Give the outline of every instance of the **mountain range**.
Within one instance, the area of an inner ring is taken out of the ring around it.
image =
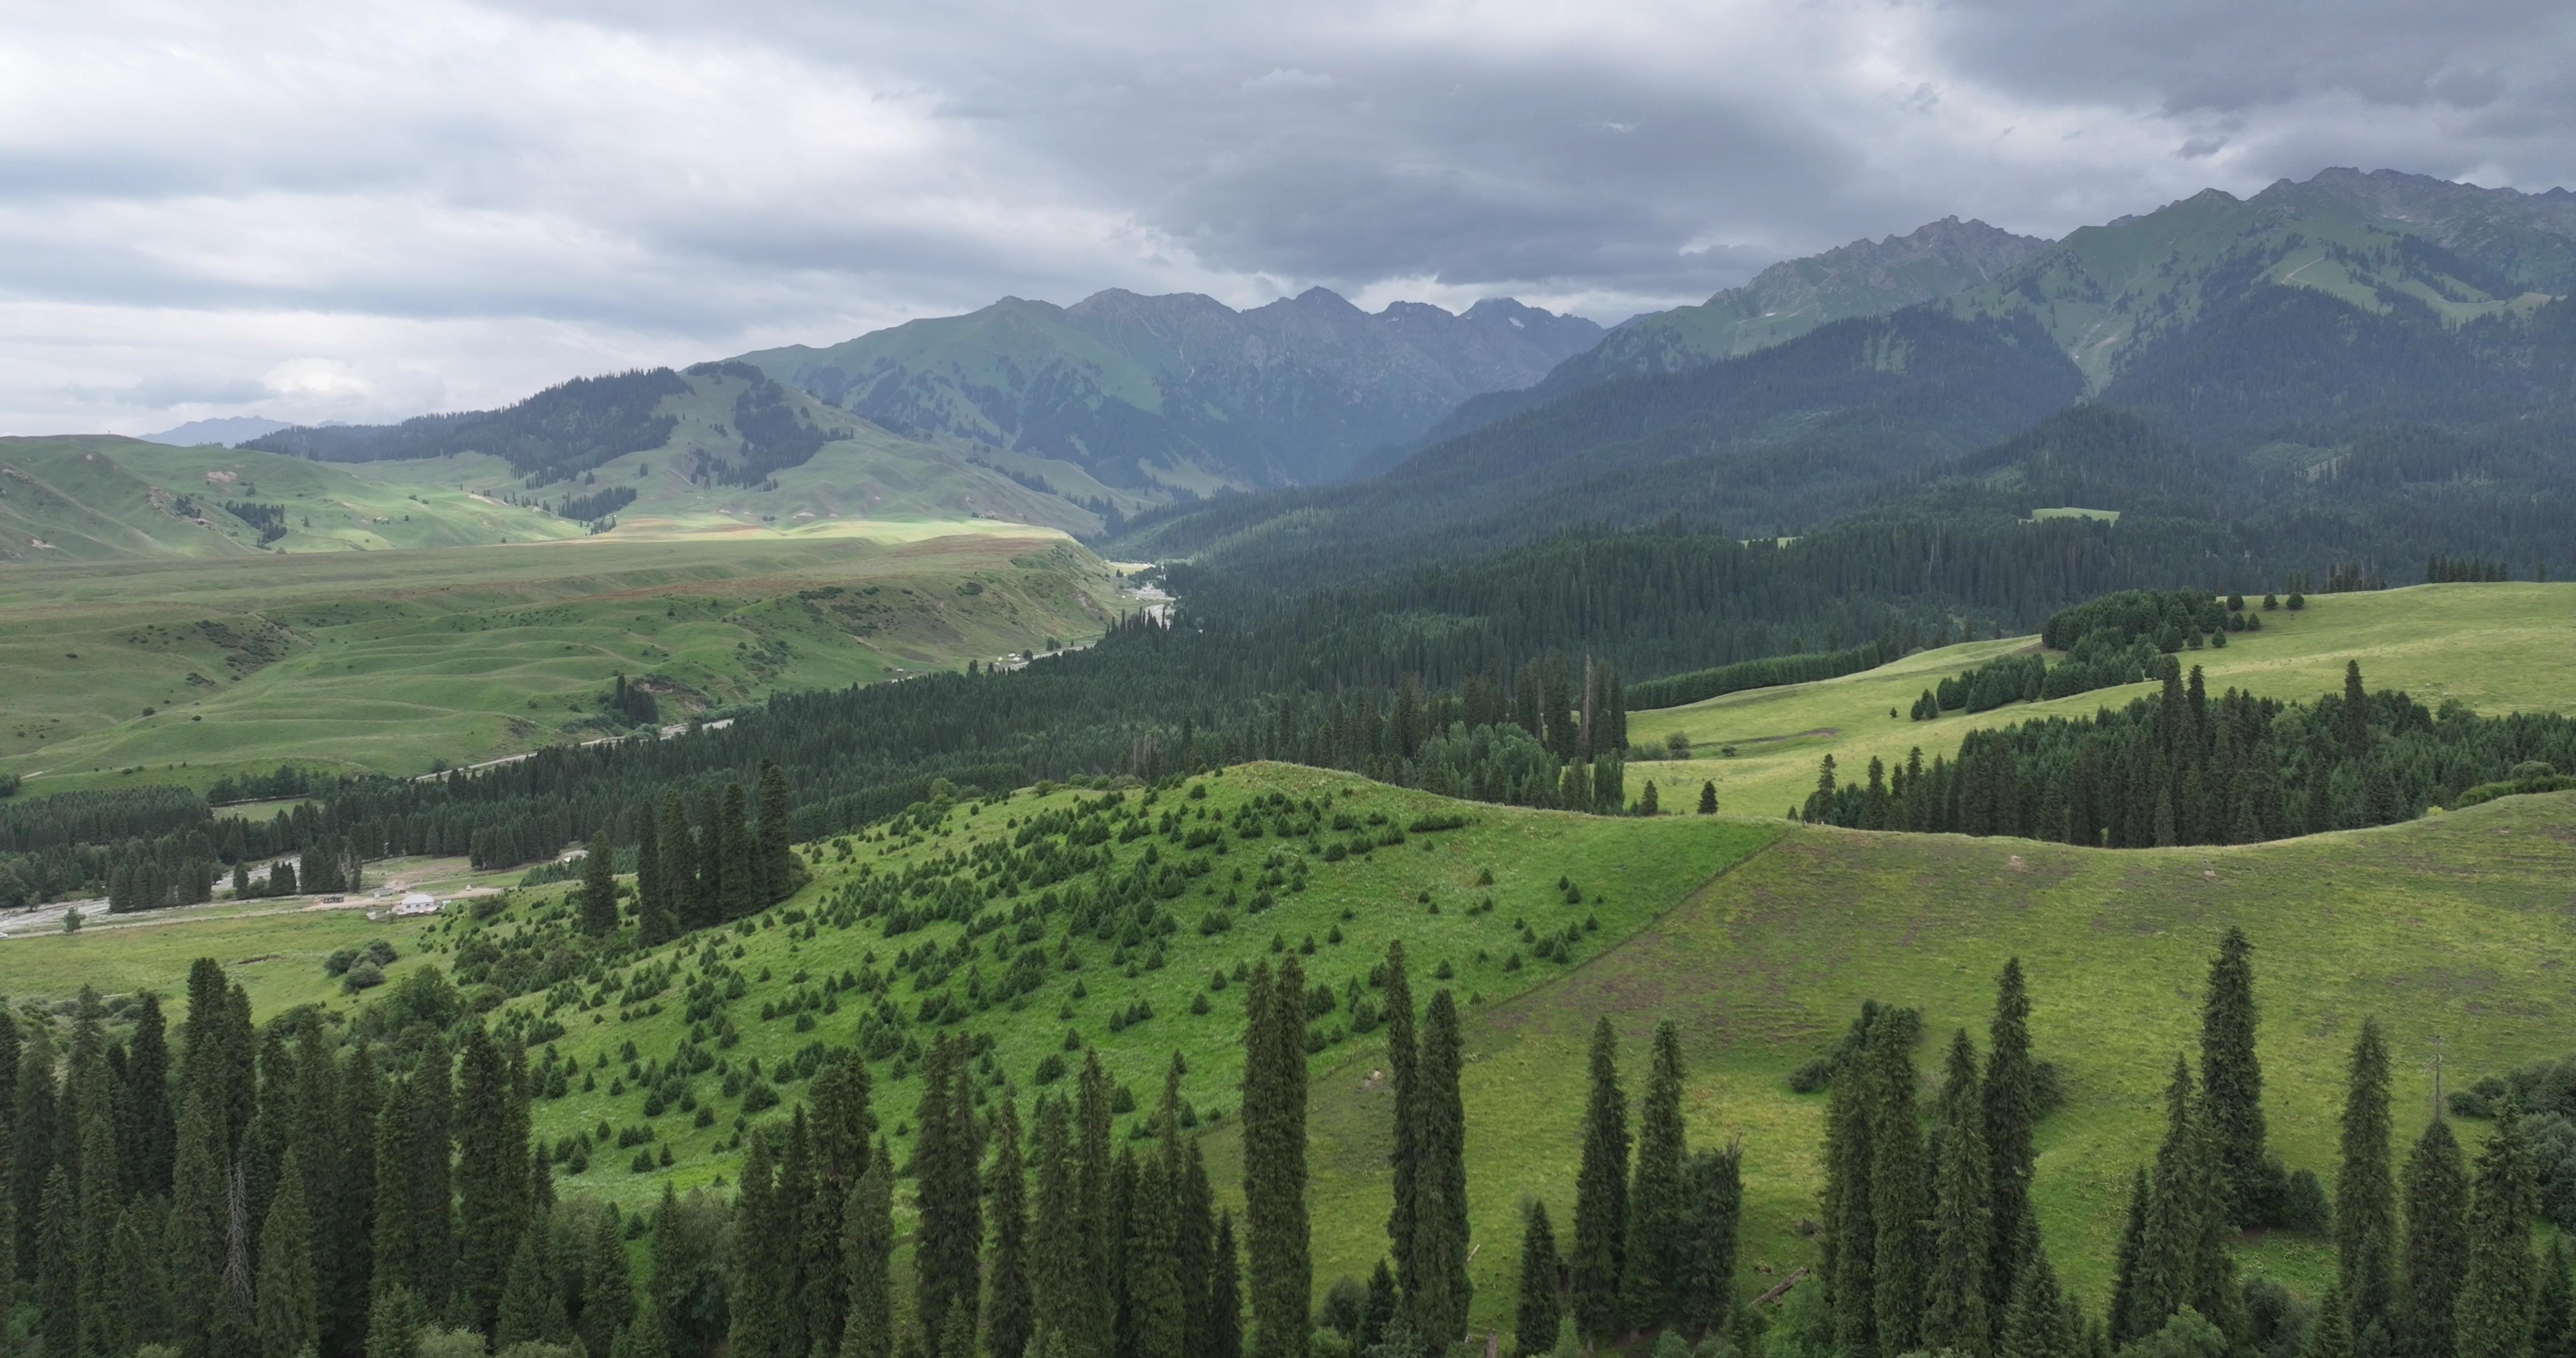
[[[1369,312],[1322,288],[1240,312],[1203,296],[1104,291],[1068,307],[1011,298],[967,315],[914,321],[830,346],[769,349],[687,368],[574,380],[510,408],[380,426],[279,430],[245,446],[336,461],[476,459],[483,490],[618,492],[626,520],[704,516],[781,525],[838,517],[975,515],[1040,523],[1107,540],[1122,554],[1237,568],[1278,588],[1453,558],[1570,527],[1675,520],[1773,536],[1896,505],[2024,509],[2031,486],[2073,484],[2063,457],[2044,470],[1994,460],[2079,405],[2129,412],[2151,433],[2088,434],[2073,443],[2162,467],[2178,459],[2279,489],[2266,513],[2294,504],[2346,526],[2314,540],[2369,546],[2404,496],[2412,540],[2458,529],[2490,540],[2571,482],[2555,437],[2576,386],[2576,194],[2490,189],[2388,171],[2329,170],[2239,199],[2216,189],[2047,241],[1958,217],[1780,264],[1700,304],[1633,318],[1612,329],[1497,298],[1456,313],[1412,302]],[[2109,510],[2179,503],[2128,466],[2077,479]],[[2215,512],[2240,520],[2256,507],[2220,499]]]

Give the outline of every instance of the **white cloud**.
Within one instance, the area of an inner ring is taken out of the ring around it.
[[[1254,8],[1111,0],[1073,10],[979,1],[900,9],[791,1],[98,0],[13,15],[0,52],[0,430],[161,427],[172,413],[370,419],[504,402],[569,375],[847,334],[1016,294],[1068,302],[1104,286],[1204,292],[1241,306],[1325,283],[1371,305],[1410,296],[1456,306],[1501,293],[1610,320],[1726,287],[1771,260],[1957,213],[2048,234],[2217,186],[2240,192],[2329,164],[2383,165],[2536,189],[2576,177],[2576,87],[2557,61],[2576,41],[2576,15],[2537,3],[2344,0],[2290,9],[2201,0],[2150,10],[2113,0],[1665,0],[1573,7],[1516,0],[1314,0]]]

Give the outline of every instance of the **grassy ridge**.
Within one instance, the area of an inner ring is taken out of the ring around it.
[[[1479,1324],[1508,1324],[1515,1263],[1514,1204],[1534,1192],[1567,1220],[1579,1154],[1586,1038],[1597,1015],[1611,1013],[1624,1035],[1622,1072],[1635,1099],[1654,1022],[1678,1019],[1692,1067],[1685,1105],[1696,1144],[1744,1137],[1747,1187],[1742,1258],[1752,1284],[1814,1259],[1797,1223],[1816,1217],[1823,1095],[1791,1095],[1785,1077],[1830,1042],[1867,997],[1923,1007],[1929,1036],[1917,1062],[1929,1079],[1951,1028],[1966,1025],[1981,1047],[2001,962],[2019,954],[2030,977],[2036,1054],[2063,1067],[2071,1101],[2041,1124],[2036,1194],[2046,1241],[2069,1286],[2096,1307],[2104,1301],[2131,1168],[2151,1157],[2162,1126],[2160,1095],[2176,1051],[2196,1048],[2200,988],[2220,931],[2241,924],[2254,940],[2266,1106],[2274,1151],[2331,1181],[2343,1066],[2362,1017],[2378,1015],[2391,1042],[2397,1131],[2409,1144],[2429,1113],[2432,1043],[2445,1050],[2452,1083],[2564,1050],[2571,1007],[2561,974],[2576,946],[2564,885],[2576,873],[2575,794],[2515,798],[2409,825],[2238,848],[2096,852],[2021,841],[1797,829],[1619,947],[1539,992],[1471,1016],[1465,1082]],[[1386,1096],[1361,1084],[1366,1058],[1316,1077],[1313,1209],[1319,1278],[1364,1271],[1382,1245]],[[2243,1264],[2313,1294],[2332,1274],[2330,1242],[2277,1237],[2246,1246]],[[1239,1183],[1239,1145],[1222,1130],[1211,1144],[1211,1174]],[[2484,1125],[2457,1127],[2474,1144]]]
[[[269,550],[341,552],[550,540],[581,535],[582,526],[460,489],[451,476],[429,474],[399,482],[353,474],[350,469],[287,456],[209,446],[180,448],[110,435],[0,439],[0,560],[39,563],[143,557],[229,557],[262,551],[259,530],[221,509],[225,501],[283,505],[287,534]]]
[[[594,701],[616,672],[653,677],[678,699],[671,712],[754,698],[776,687],[839,687],[1097,635],[1117,593],[1108,569],[1087,551],[1045,530],[1019,529],[881,542],[855,536],[753,541],[621,542],[609,539],[457,551],[332,555],[253,553],[221,560],[108,562],[0,572],[0,688],[11,694],[0,730],[0,770],[28,775],[31,792],[87,785],[140,764],[164,781],[209,782],[220,774],[296,761],[333,769],[421,772],[438,759],[462,764],[589,733]]]
[[[2264,612],[2262,631],[2234,634],[2227,648],[2181,652],[2184,665],[2201,665],[2213,695],[2235,686],[2265,697],[2303,701],[2340,689],[2346,660],[2358,659],[2369,688],[2402,688],[2432,707],[2454,698],[2489,716],[2520,710],[2563,710],[2576,692],[2576,584],[2497,583],[2424,586],[2368,593],[2312,596],[2303,612]],[[1832,752],[1843,781],[1859,781],[1873,756],[1895,767],[1918,744],[1926,757],[1955,753],[1965,732],[2054,716],[2086,716],[2156,690],[2148,683],[1914,723],[1903,716],[1924,690],[1996,656],[2037,650],[2036,636],[1932,648],[1868,671],[1831,680],[1735,693],[1687,706],[1632,714],[1629,739],[1639,746],[1660,747],[1672,731],[1688,737],[1695,759],[1634,764],[1627,774],[1632,787],[1653,778],[1666,802],[1714,778],[1724,810],[1775,816],[1814,789],[1820,757]]]

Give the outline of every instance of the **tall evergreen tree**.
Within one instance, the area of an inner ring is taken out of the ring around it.
[[[1208,1358],[1243,1358],[1239,1252],[1237,1247],[1231,1209],[1220,1213],[1212,1253],[1208,1297],[1205,1353]]]
[[[2214,1142],[2226,1220],[2243,1227],[2259,1224],[2264,1209],[2268,1182],[2265,1161],[2266,1126],[2261,1104],[2262,1075],[2255,1049],[2257,1018],[2251,963],[2251,944],[2241,929],[2231,927],[2222,938],[2219,954],[2212,962],[2205,1000],[2201,1045],[2201,1100]]]
[[[1102,1358],[1113,1351],[1117,1323],[1118,1261],[1124,1230],[1111,1151],[1109,1082],[1095,1050],[1087,1051],[1077,1090],[1075,1183],[1077,1218],[1082,1244],[1079,1254],[1078,1325],[1065,1333],[1075,1358]],[[1253,1005],[1256,1024],[1270,1021],[1266,1006]],[[1246,1100],[1246,1136],[1250,1135],[1250,1102]],[[1245,1088],[1250,1094],[1252,1068],[1248,1061]]]
[[[1188,1139],[1176,1182],[1179,1226],[1176,1250],[1176,1273],[1180,1281],[1185,1312],[1183,1352],[1193,1354],[1205,1353],[1221,1326],[1213,1312],[1216,1220],[1213,1191],[1198,1139]]]
[[[1186,1303],[1177,1268],[1178,1206],[1166,1155],[1146,1159],[1137,1169],[1135,1195],[1128,1224],[1126,1261],[1130,1343],[1135,1358],[1188,1358],[1184,1346]]]
[[[994,1237],[988,1273],[987,1337],[990,1350],[997,1354],[1022,1353],[1034,1331],[1031,1265],[1027,1252],[1028,1222],[1021,1128],[1014,1100],[1007,1092],[999,1101],[993,1131],[994,1154],[989,1173],[988,1216]]]
[[[2455,1307],[2472,1247],[2468,1226],[2469,1180],[2460,1147],[2444,1121],[2432,1120],[2408,1156],[2404,1172],[2405,1230],[2402,1264],[2402,1298],[2396,1317],[2356,1313],[2356,1322],[2382,1321],[2394,1328],[2408,1358],[2451,1358],[2455,1350]]]
[[[764,762],[758,784],[759,818],[756,853],[763,892],[757,904],[764,906],[785,897],[791,888],[796,867],[790,841],[789,818],[789,792],[783,771],[773,762]]]
[[[709,927],[719,921],[704,886],[701,859],[701,847],[693,836],[681,794],[675,789],[665,793],[661,806],[657,852],[678,928],[683,931]]]
[[[779,1213],[775,1165],[763,1129],[752,1129],[735,1201],[736,1249],[735,1280],[730,1300],[729,1351],[740,1358],[797,1358],[787,1347],[789,1295],[787,1245],[776,1230]]]
[[[1735,1280],[1742,1201],[1741,1144],[1731,1144],[1723,1149],[1704,1149],[1693,1154],[1684,1171],[1686,1264],[1677,1321],[1684,1329],[1704,1334],[1715,1333],[1729,1318],[1735,1299]]]
[[[1990,1312],[2000,1317],[2009,1305],[2022,1262],[2023,1222],[2035,1160],[2036,1091],[2028,1025],[2030,1006],[2022,968],[2014,956],[1998,976],[1996,1008],[1991,1024],[1982,1098],[1983,1135],[1991,1161],[1988,1177],[1994,1229],[1986,1276]]]
[[[2115,1254],[2114,1283],[2106,1318],[2106,1338],[2116,1347],[2139,1337],[2133,1323],[2145,1309],[2140,1300],[2150,1193],[2147,1171],[2142,1167],[2134,1171],[2122,1232]]]
[[[613,851],[604,829],[591,838],[584,854],[580,896],[579,927],[586,933],[600,937],[613,932],[619,927]]]
[[[1910,1044],[1892,1032],[1869,1047],[1870,1097],[1874,1104],[1872,1115],[1871,1215],[1876,1227],[1876,1256],[1872,1265],[1876,1329],[1881,1351],[1892,1355],[1916,1349],[1924,1316],[1928,1248],[1924,1228],[1931,1204],[1914,1096],[1917,1080]]]
[[[1306,1202],[1306,978],[1294,952],[1283,957],[1275,976],[1263,968],[1253,972],[1247,1000],[1254,1011],[1248,1029],[1242,1108],[1251,1304],[1256,1358],[1303,1358],[1310,1328],[1311,1265]]]
[[[1464,1334],[1471,1289],[1466,1270],[1469,1235],[1466,1198],[1464,1113],[1460,1082],[1464,1046],[1457,1009],[1449,990],[1436,992],[1425,1011],[1418,1076],[1415,1147],[1417,1155],[1414,1289],[1407,1297],[1414,1330],[1430,1344],[1442,1347]]]
[[[1585,1115],[1577,1191],[1573,1253],[1571,1259],[1573,1312],[1579,1333],[1594,1342],[1611,1337],[1617,1331],[1628,1217],[1627,1171],[1630,1148],[1625,1099],[1616,1075],[1617,1036],[1606,1014],[1598,1020],[1591,1040],[1589,1063],[1590,1092]]]
[[[924,1069],[924,1090],[916,1111],[919,1130],[914,1153],[919,1223],[915,1233],[915,1315],[931,1358],[968,1358],[972,1355],[945,1355],[936,1346],[944,1341],[951,1312],[963,1312],[971,1335],[978,1303],[978,1263],[982,1242],[980,1163],[981,1137],[973,1111],[962,1047],[936,1035]]]
[[[2475,1195],[2468,1218],[2469,1254],[2455,1310],[2457,1358],[2519,1358],[2530,1348],[2536,1277],[2529,1236],[2536,1192],[2527,1138],[2517,1111],[2509,1103],[2499,1111],[2496,1128],[2476,1159]]]
[[[612,1208],[594,1213],[583,1253],[582,1287],[578,1334],[587,1352],[604,1353],[635,1321],[635,1302],[632,1276],[617,1212]],[[827,1358],[839,1339],[835,1330],[823,1350]]]
[[[370,1305],[363,1358],[417,1358],[419,1339],[428,1326],[428,1316],[416,1293],[403,1285],[379,1289]]]
[[[1518,1299],[1515,1315],[1515,1341],[1521,1354],[1543,1354],[1552,1351],[1561,1332],[1563,1309],[1559,1283],[1560,1267],[1553,1233],[1544,1203],[1533,1198],[1525,1209]]]
[[[1988,1269],[1995,1235],[1989,1176],[1993,1165],[1985,1140],[1979,1066],[1964,1028],[1956,1033],[1948,1056],[1938,1120],[1943,1129],[1931,1239],[1932,1248],[1922,1340],[1926,1348],[1951,1351],[1965,1358],[1984,1358],[1990,1351],[1993,1318],[1989,1308]]]
[[[1878,1353],[1874,1280],[1877,1232],[1872,1210],[1871,1171],[1875,1161],[1872,1140],[1874,1102],[1869,1091],[1865,1055],[1856,1053],[1839,1071],[1831,1084],[1826,1117],[1826,1180],[1823,1205],[1826,1229],[1820,1269],[1833,1317],[1832,1343],[1842,1352],[1859,1356]]]
[[[317,1281],[320,1288],[320,1320],[324,1352],[355,1353],[362,1347],[373,1286],[373,1242],[376,1201],[377,1119],[385,1093],[370,1045],[362,1041],[353,1049],[337,1081],[337,1099],[329,1141],[334,1174],[314,1201]]]
[[[676,930],[676,921],[671,918],[668,884],[661,860],[659,816],[649,798],[639,809],[634,821],[637,852],[635,894],[640,943],[647,948],[668,940]]]
[[[2074,1308],[2063,1298],[2054,1271],[2038,1240],[2035,1216],[2026,1205],[2015,1234],[2020,1237],[2015,1253],[2021,1264],[2002,1320],[1998,1358],[2074,1358],[2084,1351],[2074,1318]]]
[[[2367,700],[2357,660],[2348,660],[2341,707],[2341,716],[2344,756],[2349,760],[2358,760],[2367,756],[2370,744],[2369,737]]]
[[[124,1154],[130,1190],[148,1196],[166,1196],[170,1190],[175,1143],[175,1117],[170,1097],[170,1062],[165,1021],[158,997],[146,991],[136,1008],[134,1031],[127,1044],[128,1057],[125,1102],[131,1135]]]
[[[894,1241],[892,1214],[893,1169],[888,1149],[881,1140],[851,1193],[845,1208],[843,1257],[848,1273],[845,1322],[837,1358],[888,1358],[893,1349],[894,1329],[891,1283],[891,1259]]]
[[[546,1239],[545,1221],[538,1220],[520,1233],[506,1276],[497,1311],[494,1337],[496,1349],[505,1350],[523,1343],[560,1343],[571,1337],[571,1329]]]
[[[2363,1244],[2370,1238],[2393,1239],[2396,1234],[2396,1194],[2392,1177],[2388,1054],[2375,1019],[2365,1016],[2350,1058],[2346,1098],[2341,1116],[2340,1153],[2333,1223],[2343,1297],[2353,1297]]]
[[[1677,1323],[1689,1265],[1688,1207],[1683,1194],[1683,1172],[1688,1153],[1681,1105],[1684,1075],[1677,1024],[1668,1019],[1659,1023],[1654,1035],[1646,1089],[1639,1111],[1632,1182],[1628,1199],[1628,1238],[1623,1261],[1626,1280],[1625,1304],[1630,1323],[1642,1330],[1660,1329]]]
[[[2300,1358],[2354,1358],[2354,1345],[2348,1307],[2339,1282],[2330,1284],[2320,1299]]]
[[[456,1237],[453,1156],[455,1147],[454,1094],[451,1057],[443,1039],[434,1033],[424,1042],[409,1079],[409,1107],[414,1149],[408,1175],[414,1191],[411,1224],[416,1285],[425,1306],[435,1315],[446,1316],[455,1288]]]
[[[59,1163],[48,1170],[40,1201],[35,1274],[35,1299],[38,1312],[38,1332],[46,1354],[79,1355],[81,1323],[78,1247],[80,1208],[70,1177]]]
[[[1415,1214],[1418,1204],[1419,1153],[1415,1145],[1419,1122],[1418,1047],[1415,1012],[1401,938],[1390,942],[1384,969],[1385,978],[1383,1012],[1387,1032],[1389,1085],[1391,1097],[1391,1210],[1387,1226],[1398,1289],[1409,1296],[1416,1288]]]
[[[462,1112],[458,1130],[458,1258],[456,1287],[476,1325],[488,1332],[496,1322],[500,1296],[528,1214],[527,1183],[528,1150],[524,1134],[513,1135],[519,1126],[518,1090],[507,1058],[489,1032],[479,1023],[467,1026],[459,1057],[457,1103]]]
[[[299,1151],[290,1150],[281,1168],[280,1179],[260,1235],[259,1274],[256,1292],[260,1358],[293,1358],[319,1342],[317,1286],[311,1248],[312,1230]]]
[[[757,838],[747,820],[744,789],[737,783],[728,783],[723,791],[714,840],[722,869],[718,881],[723,919],[739,919],[755,912],[766,902],[761,899],[765,877],[760,868]],[[935,1347],[936,1337],[929,1340]]]
[[[218,1141],[220,1095],[204,1080],[187,1087],[175,1134],[173,1200],[168,1229],[172,1330],[183,1358],[212,1358],[215,1352],[212,1337],[220,1307],[218,1282],[225,1256],[227,1169]]]
[[[2532,1358],[2576,1358],[2576,1279],[2572,1279],[2564,1235],[2554,1237],[2543,1259],[2533,1322]]]
[[[416,1216],[419,1198],[415,1172],[415,1145],[409,1082],[391,1083],[377,1117],[375,1156],[375,1201],[372,1226],[373,1292],[377,1305],[388,1290],[399,1289],[410,1293],[415,1304],[420,1300],[416,1282],[422,1271]]]
[[[1032,1256],[1046,1265],[1035,1270],[1031,1276],[1034,1332],[1062,1335],[1079,1324],[1086,1229],[1079,1206],[1078,1169],[1073,1151],[1069,1112],[1063,1099],[1041,1095],[1035,1108],[1032,1156],[1038,1186],[1031,1223]]]

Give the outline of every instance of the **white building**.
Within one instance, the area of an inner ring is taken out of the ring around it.
[[[439,912],[440,904],[435,897],[425,892],[410,892],[402,896],[392,912],[396,917],[434,914]]]

